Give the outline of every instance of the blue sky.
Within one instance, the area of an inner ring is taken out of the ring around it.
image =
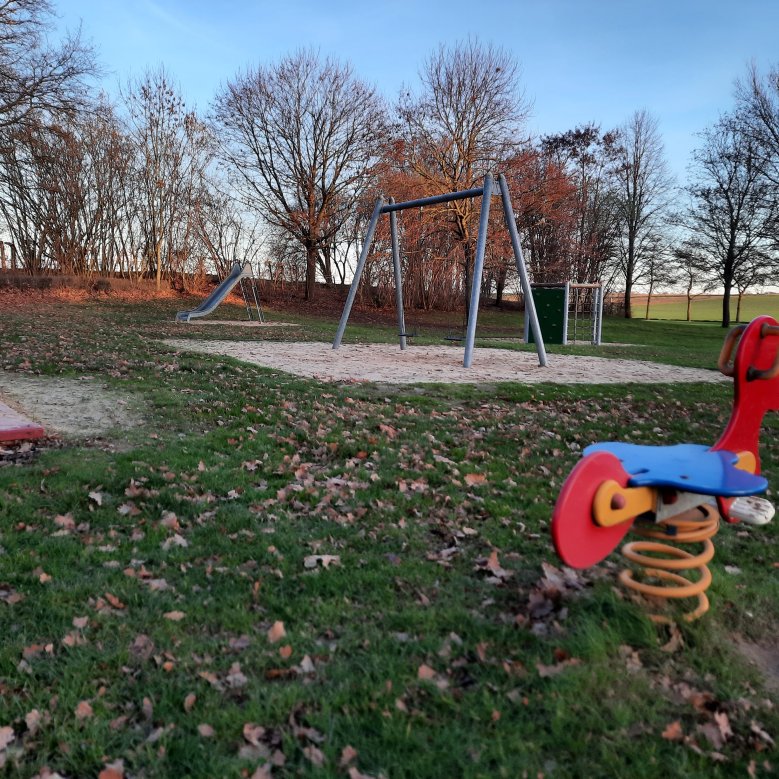
[[[658,118],[671,168],[682,178],[698,132],[730,107],[733,83],[753,59],[762,69],[779,64],[779,0],[458,0],[386,0],[372,3],[350,0],[52,0],[63,27],[74,28],[82,22],[84,36],[93,43],[106,70],[105,87],[111,93],[128,78],[163,63],[178,83],[187,102],[204,111],[220,85],[249,65],[272,62],[300,47],[312,47],[352,63],[358,76],[371,83],[392,103],[403,85],[416,86],[420,64],[439,43],[453,43],[470,35],[510,50],[522,66],[522,84],[534,107],[528,130],[535,133],[561,132],[592,120],[606,129],[622,123],[637,109],[646,108]]]

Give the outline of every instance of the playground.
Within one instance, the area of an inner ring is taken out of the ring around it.
[[[726,332],[712,323],[603,320],[603,344],[547,344],[547,367],[522,339],[522,315],[516,311],[481,311],[470,368],[463,367],[463,343],[442,341],[431,320],[418,316],[418,335],[401,351],[392,312],[383,318],[357,306],[339,349],[332,349],[339,314],[263,302],[264,322],[249,323],[243,302],[231,297],[199,322],[175,322],[177,312],[198,310],[201,300],[56,299],[8,299],[0,335],[0,399],[44,428],[44,437],[0,446],[0,767],[11,776],[219,776],[446,777],[542,776],[719,777],[776,775],[779,726],[776,633],[779,615],[775,521],[764,525],[722,523],[716,541],[706,614],[688,622],[687,605],[656,604],[618,584],[625,562],[618,550],[583,568],[566,568],[555,552],[551,528],[557,497],[586,448],[604,440],[656,445],[711,444],[721,435],[733,406],[733,380],[716,369]],[[759,454],[768,498],[776,502],[779,469],[779,414],[768,412],[761,424]],[[649,618],[658,607],[668,619],[663,625]]]

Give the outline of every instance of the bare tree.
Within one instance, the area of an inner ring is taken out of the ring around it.
[[[691,197],[691,204],[686,215],[686,224],[689,234],[686,244],[696,255],[704,257],[709,270],[704,278],[716,278],[724,289],[722,315],[722,327],[730,326],[730,299],[735,280],[741,269],[748,265],[765,265],[770,259],[765,234],[765,223],[767,218],[765,185],[753,140],[742,132],[738,124],[726,115],[712,127],[702,133],[703,145],[694,155],[693,171],[694,179],[688,190]]]
[[[619,184],[618,205],[621,237],[620,268],[625,283],[624,300],[624,317],[631,318],[631,298],[633,286],[642,280],[654,266],[652,256],[657,247],[656,234],[662,230],[661,219],[666,208],[672,185],[672,181],[666,162],[657,120],[644,110],[636,112],[618,131],[618,162],[615,173]]]
[[[710,263],[707,255],[703,253],[696,245],[689,241],[685,241],[673,249],[673,257],[677,280],[683,284],[686,298],[686,321],[691,321],[691,308],[693,300],[700,295],[710,291],[715,288],[716,282],[710,275]]]
[[[570,231],[568,238],[561,240],[561,248],[567,261],[561,263],[558,272],[561,276],[556,281],[573,281],[581,283],[593,283],[601,280],[609,267],[616,261],[619,232],[617,185],[614,172],[617,156],[617,134],[613,131],[601,132],[599,127],[591,124],[541,139],[541,152],[559,171],[564,172],[574,189],[567,207],[571,212],[571,218],[564,220]]]
[[[737,114],[744,133],[754,142],[754,148],[764,174],[771,180],[775,187],[779,187],[779,66],[772,68],[764,77],[758,70],[754,62],[748,69],[746,78],[736,82]]]
[[[209,142],[206,129],[193,112],[187,110],[179,91],[163,67],[153,71],[148,71],[143,78],[127,87],[124,96],[129,115],[130,134],[136,146],[139,196],[138,209],[141,225],[142,244],[140,248],[148,272],[153,275],[159,288],[164,273],[179,270],[193,236],[196,223],[193,214],[202,191],[202,178],[209,162]]]
[[[299,51],[274,65],[250,69],[227,84],[214,100],[214,116],[226,160],[247,204],[257,210],[271,226],[287,232],[306,252],[306,299],[314,297],[317,266],[328,272],[322,261],[323,254],[353,210],[362,190],[370,181],[376,165],[379,142],[385,126],[385,109],[375,90],[354,76],[351,66],[328,58],[323,61],[313,51]]]
[[[421,91],[417,96],[407,90],[402,93],[397,108],[401,121],[400,133],[406,165],[417,176],[424,191],[417,194],[432,195],[476,187],[496,164],[515,155],[522,145],[524,124],[530,109],[519,87],[519,67],[513,56],[501,49],[470,39],[450,47],[440,46],[424,64],[420,73]],[[450,202],[446,207],[453,233],[462,250],[467,308],[471,281],[474,235],[480,204],[469,199]]]
[[[49,46],[45,33],[51,25],[52,5],[48,0],[1,0],[0,5],[0,127],[19,126],[45,113],[51,115],[71,113],[84,105],[88,95],[88,79],[98,73],[92,50],[81,41],[79,32],[69,35],[56,47]]]

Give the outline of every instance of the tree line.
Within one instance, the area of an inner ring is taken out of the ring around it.
[[[303,283],[308,300],[316,294],[315,282],[345,283],[379,192],[403,201],[480,186],[488,170],[507,175],[531,278],[536,282],[604,282],[608,290],[624,290],[624,312],[629,317],[634,287],[650,291],[682,284],[689,294],[716,287],[724,290],[723,325],[729,324],[729,299],[774,281],[779,256],[779,68],[761,74],[754,65],[736,84],[733,109],[701,133],[685,186],[679,187],[670,174],[656,117],[638,109],[618,127],[605,130],[592,123],[535,139],[527,134],[530,106],[524,95],[518,61],[508,52],[473,39],[438,48],[421,63],[418,83],[390,103],[343,62],[305,50],[239,72],[218,91],[205,115],[188,109],[171,75],[159,67],[124,85],[114,101],[92,86],[101,74],[93,52],[76,32],[52,47],[45,36],[53,9],[48,0],[8,0],[0,5],[0,218],[9,241],[0,244],[0,263],[32,273],[54,272],[156,279],[156,283],[192,283],[211,269],[223,276],[234,262],[252,261],[268,279]],[[482,281],[471,278],[480,203],[466,199],[404,213],[400,223],[406,300],[411,307],[453,308],[468,300],[473,282],[500,301],[515,272],[506,231],[492,230]],[[392,301],[391,244],[382,224],[366,269],[366,288],[378,306]]]

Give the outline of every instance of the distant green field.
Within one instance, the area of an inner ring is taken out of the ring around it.
[[[739,321],[746,322],[761,314],[767,314],[779,318],[779,294],[745,295],[742,302]],[[667,320],[687,320],[687,302],[685,296],[655,296],[650,305],[649,318]],[[691,319],[697,321],[720,321],[722,313],[722,296],[701,296],[693,299],[691,307]],[[646,298],[635,297],[633,304],[633,318],[644,318],[646,310]],[[730,304],[731,322],[736,322],[736,309],[737,299],[733,297]]]

